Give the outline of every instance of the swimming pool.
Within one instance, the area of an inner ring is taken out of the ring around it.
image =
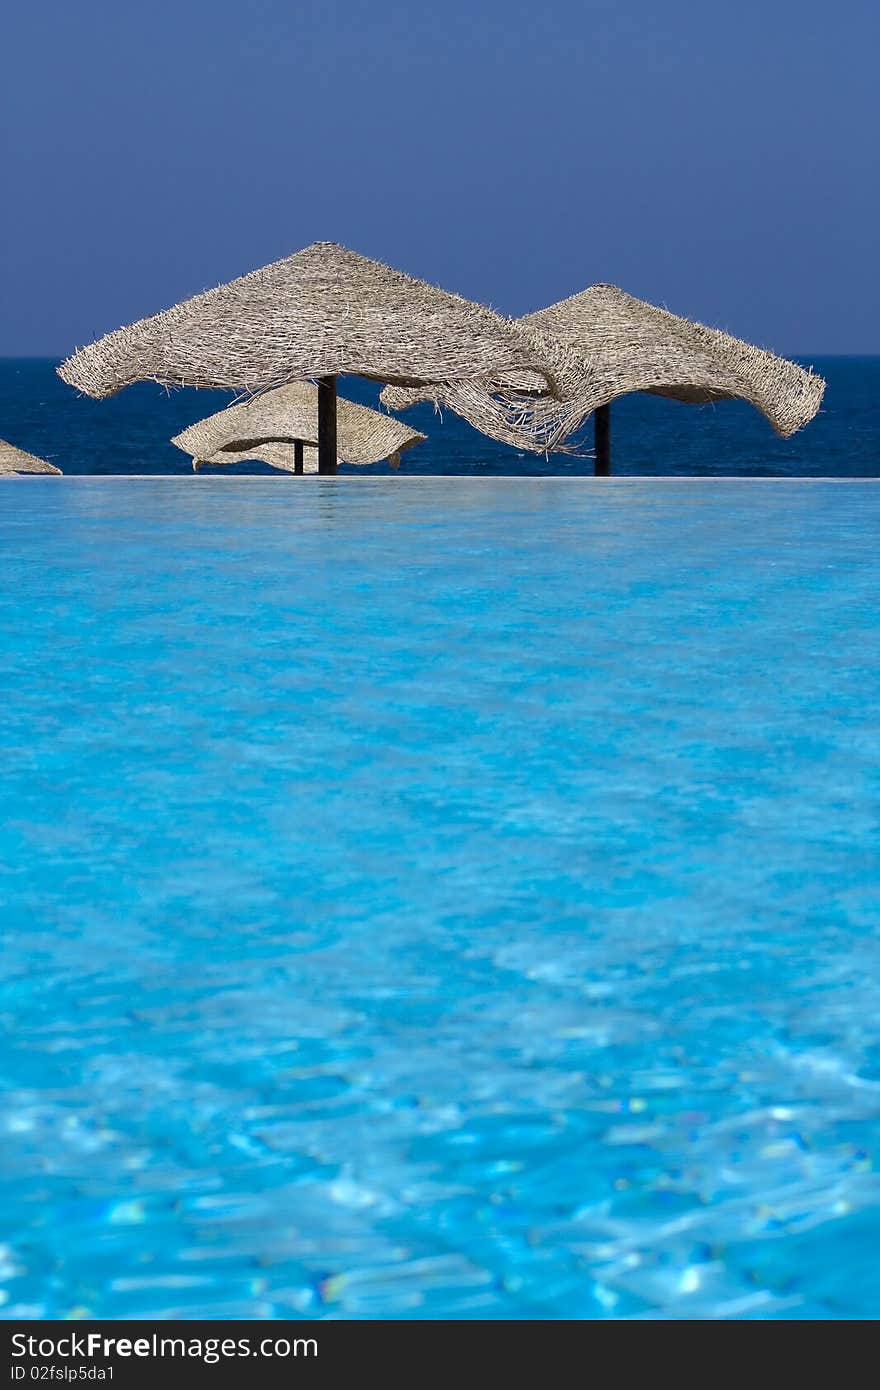
[[[866,1318],[880,1314],[880,950],[878,908],[880,483],[418,479],[17,479],[0,483],[0,658],[5,702],[0,731],[0,897],[3,905],[0,1313],[7,1317]]]

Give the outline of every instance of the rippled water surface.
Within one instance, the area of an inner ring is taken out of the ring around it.
[[[880,1314],[880,956],[878,898],[880,484],[791,482],[217,479],[29,479],[0,482],[0,670],[0,894],[3,926],[0,1295],[4,1316],[635,1318],[869,1318]]]

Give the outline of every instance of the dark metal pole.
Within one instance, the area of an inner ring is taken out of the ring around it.
[[[594,475],[606,477],[611,475],[611,457],[610,404],[605,404],[598,407],[594,413],[594,434],[595,454]]]
[[[337,471],[337,409],[336,376],[326,376],[318,379],[318,473],[335,475]]]
[[[304,448],[302,440],[298,439],[294,441],[294,473],[301,476],[304,472]]]

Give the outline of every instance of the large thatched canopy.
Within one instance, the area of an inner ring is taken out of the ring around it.
[[[66,382],[92,397],[103,398],[140,379],[164,384],[228,389],[249,394],[296,380],[352,374],[399,385],[449,385],[468,379],[502,379],[516,372],[535,390],[547,389],[546,375],[517,327],[487,308],[434,287],[333,243],[316,243],[303,250],[108,335],[75,353],[57,369]]]
[[[584,403],[592,410],[630,391],[647,391],[695,404],[737,398],[748,401],[764,415],[777,433],[786,438],[808,423],[819,409],[826,384],[822,378],[790,361],[719,330],[692,321],[637,299],[613,285],[597,284],[576,295],[526,316],[518,322],[582,354],[591,365],[591,377]]]
[[[0,474],[38,474],[61,475],[62,470],[48,462],[36,456],[15,447],[0,438]]]
[[[273,466],[292,467],[293,454],[290,446],[298,439],[308,445],[318,445],[318,388],[310,382],[293,382],[226,408],[194,424],[172,439],[172,443],[193,457],[194,461],[217,464],[259,457]],[[390,416],[340,397],[337,403],[337,452],[338,462],[365,465],[388,459],[397,461],[401,452],[423,440],[424,435]],[[270,456],[261,445],[284,445],[282,450],[273,447]]]
[[[492,436],[541,453],[562,446],[590,414],[622,395],[642,390],[692,403],[738,398],[749,401],[765,416],[778,434],[787,437],[809,422],[819,409],[825,385],[822,378],[793,363],[714,328],[706,327],[639,300],[613,286],[600,284],[516,321],[555,378],[559,399],[553,400],[521,392],[518,399],[505,383],[496,412],[503,426]],[[381,394],[384,405],[399,410],[424,399],[455,410],[454,402],[441,391],[390,387]],[[497,395],[497,382],[487,380],[481,385],[489,398]]]

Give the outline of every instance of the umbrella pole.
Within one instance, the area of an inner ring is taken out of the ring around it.
[[[304,473],[304,460],[303,441],[299,439],[294,441],[294,474],[301,475]]]
[[[337,474],[337,400],[335,375],[318,378],[318,474]]]
[[[610,404],[607,403],[598,407],[594,413],[594,435],[595,453],[594,476],[610,477],[611,470]]]

